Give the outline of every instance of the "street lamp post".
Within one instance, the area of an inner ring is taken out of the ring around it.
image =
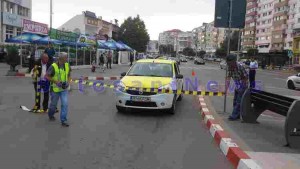
[[[228,0],[229,4],[229,11],[228,26],[229,26],[228,29],[228,38],[227,51],[227,55],[231,54],[230,53],[230,46],[231,36],[231,32],[232,16],[232,6],[233,0]],[[224,104],[224,113],[226,113],[227,97],[227,83],[228,69],[226,69],[225,82],[225,89]]]

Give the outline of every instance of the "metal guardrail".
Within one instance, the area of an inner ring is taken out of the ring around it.
[[[241,117],[244,123],[256,123],[257,118],[266,110],[268,110],[286,117],[285,124],[285,136],[287,144],[289,147],[300,149],[300,100],[267,92],[253,89],[248,89],[244,94],[242,99],[241,108]]]

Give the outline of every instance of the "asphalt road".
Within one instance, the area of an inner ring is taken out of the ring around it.
[[[220,168],[224,169],[232,167],[212,139],[209,132],[201,121],[197,99],[192,96],[185,96],[182,102],[177,104],[177,112],[174,116],[166,115],[159,111],[155,112],[147,112],[141,111],[123,114],[116,113],[114,93],[110,90],[99,93],[87,88],[81,93],[73,86],[74,90],[70,93],[69,110],[69,128],[61,128],[59,121],[49,122],[46,114],[35,114],[22,111],[18,106],[23,105],[32,108],[34,95],[31,80],[26,78],[10,78],[0,77],[0,139],[0,168],[37,169],[72,169],[76,168],[85,169],[159,169],[208,168]],[[91,73],[89,69],[81,70],[76,70],[72,73],[74,77],[87,76],[118,76],[129,68],[128,66],[118,66],[104,73]],[[188,64],[183,64],[181,71],[186,76],[191,76],[191,71]],[[200,68],[197,73],[203,73]]]

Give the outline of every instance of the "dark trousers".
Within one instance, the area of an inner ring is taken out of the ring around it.
[[[35,96],[35,104],[34,109],[36,110],[40,110],[41,106],[40,107],[41,101],[41,97],[42,93],[44,96],[43,105],[43,109],[45,112],[48,108],[49,96],[49,89],[50,83],[47,82],[47,84],[40,84],[38,88],[38,83],[36,82],[34,82]]]
[[[249,72],[249,76],[250,88],[255,88],[256,85],[255,82],[256,70],[250,70]]]
[[[107,70],[108,68],[112,69],[111,65],[112,63],[112,59],[110,58],[108,58],[107,63]]]

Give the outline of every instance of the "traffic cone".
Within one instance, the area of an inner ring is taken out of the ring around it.
[[[194,77],[196,75],[194,69],[192,69],[192,76]]]

